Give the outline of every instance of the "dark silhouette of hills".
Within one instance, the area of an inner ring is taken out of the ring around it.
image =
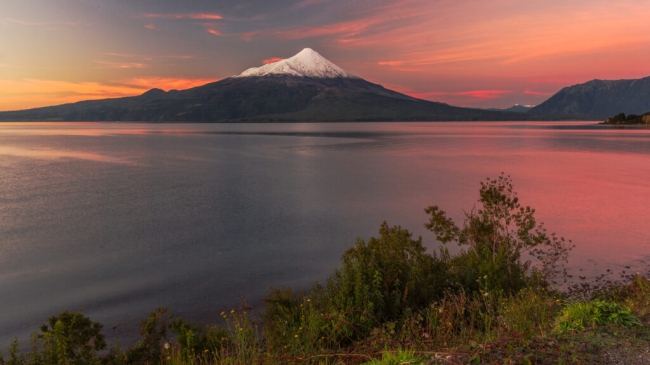
[[[601,119],[620,113],[631,114],[642,114],[650,110],[650,77],[626,80],[594,80],[581,84],[565,87],[546,101],[530,110],[529,114],[564,116],[571,117],[587,117]]]

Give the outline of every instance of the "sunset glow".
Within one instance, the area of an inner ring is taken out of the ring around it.
[[[385,0],[375,2],[334,0],[289,0],[271,3],[258,0],[249,0],[233,4],[203,0],[185,4],[168,1],[122,4],[47,0],[40,4],[10,0],[0,16],[0,38],[5,46],[0,51],[0,110],[12,110],[81,100],[136,95],[152,87],[180,89],[235,75],[248,68],[290,57],[305,47],[311,47],[350,73],[419,98],[470,107],[506,107],[516,104],[539,104],[563,87],[596,79],[640,78],[650,75],[650,33],[644,28],[650,1],[626,0],[617,2],[569,1],[552,0],[545,2],[505,0],[477,1]],[[133,80],[151,81],[134,84]]]

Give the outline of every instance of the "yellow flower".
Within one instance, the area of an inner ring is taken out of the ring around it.
[[[298,337],[297,333],[296,335],[294,335],[295,338],[299,338]]]
[[[235,310],[233,308],[230,313],[233,314],[234,314]]]

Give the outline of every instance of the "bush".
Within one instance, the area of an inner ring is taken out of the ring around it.
[[[126,355],[129,364],[148,365],[157,364],[161,359],[163,344],[169,342],[167,335],[168,325],[167,323],[166,308],[159,308],[150,314],[149,317],[141,321],[140,331],[141,339],[132,347],[127,350]]]
[[[548,235],[542,224],[537,224],[534,215],[534,209],[521,206],[512,184],[510,177],[503,174],[496,179],[481,183],[478,203],[480,208],[467,212],[461,229],[437,206],[430,206],[424,210],[431,217],[425,227],[436,234],[436,238],[442,243],[455,242],[460,246],[468,247],[450,261],[450,276],[462,289],[475,292],[480,290],[503,291],[514,294],[530,284],[533,279],[543,286],[555,275],[560,264],[567,261],[568,254],[573,247],[562,238],[557,238],[554,234]],[[536,260],[537,266],[533,269],[526,256]]]
[[[360,240],[342,256],[343,266],[328,279],[327,294],[332,310],[344,314],[358,336],[365,337],[374,328],[386,322],[398,320],[406,313],[424,308],[442,295],[447,283],[447,263],[444,257],[440,258],[435,255],[426,255],[421,238],[414,240],[411,233],[399,226],[390,227],[383,221],[379,231],[379,238],[372,238],[367,242]]]
[[[556,321],[555,332],[563,332],[582,329],[599,325],[610,324],[621,325],[627,327],[638,325],[640,322],[637,317],[632,314],[630,309],[614,302],[599,300],[585,303],[580,302],[569,305],[563,309],[561,314]]]
[[[50,317],[47,322],[40,327],[41,333],[34,334],[35,348],[41,348],[39,352],[35,351],[33,355],[37,363],[73,365],[98,364],[100,361],[97,355],[98,351],[104,350],[106,346],[105,337],[101,334],[102,324],[94,322],[80,312],[73,312],[65,311],[58,315]]]

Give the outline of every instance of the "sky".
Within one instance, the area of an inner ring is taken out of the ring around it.
[[[166,90],[190,88],[238,74],[248,68],[294,55],[308,46],[350,73],[397,91],[423,99],[470,107],[508,107],[516,104],[537,105],[564,87],[596,79],[626,79],[650,76],[650,34],[646,21],[650,16],[650,0],[240,0],[0,0],[0,110],[14,110],[86,100],[137,95],[155,87]]]

